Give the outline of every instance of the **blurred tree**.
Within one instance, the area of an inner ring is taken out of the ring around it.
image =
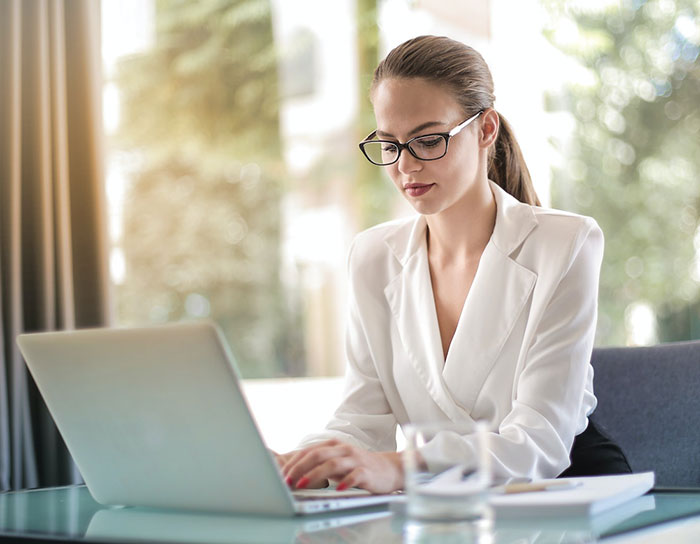
[[[355,4],[356,30],[358,112],[352,130],[344,130],[325,141],[323,152],[304,178],[302,191],[311,189],[316,196],[323,195],[328,201],[341,193],[347,211],[355,224],[352,230],[361,230],[392,218],[392,214],[398,195],[384,169],[373,165],[365,159],[357,144],[377,127],[369,94],[374,71],[380,59],[379,50],[378,0],[357,0]]]
[[[280,208],[282,168],[278,124],[277,68],[269,0],[210,0],[202,3],[183,0],[157,0],[155,15],[155,45],[142,54],[126,58],[119,67],[117,83],[121,93],[121,117],[117,148],[125,150],[134,166],[124,208],[124,228],[121,242],[127,269],[126,280],[119,288],[119,314],[123,322],[134,323],[171,321],[185,318],[210,316],[223,327],[245,377],[303,374],[299,340],[290,336],[298,332],[297,313],[286,303],[280,280]]]
[[[377,6],[377,0],[357,0],[356,9],[358,23],[357,28],[359,103],[356,134],[356,139],[358,143],[376,128],[374,113],[369,97],[369,91],[373,76],[374,70],[379,62],[379,34]],[[395,190],[382,168],[373,165],[366,160],[357,147],[353,147],[355,178],[354,182],[359,191],[352,192],[360,197],[360,201],[356,204],[360,212],[359,222],[362,229],[390,218],[391,204],[395,197]]]
[[[575,121],[572,137],[554,140],[562,155],[561,167],[555,168],[552,196],[553,205],[596,217],[606,235],[606,249],[601,278],[598,344],[623,344],[630,339],[624,324],[636,307],[651,307],[658,321],[658,340],[688,338],[697,333],[697,326],[686,326],[681,322],[698,323],[698,318],[688,319],[688,312],[698,312],[698,270],[700,190],[700,62],[700,4],[695,0],[627,0],[604,3],[573,2],[564,0],[542,0],[551,18],[545,34],[554,44],[580,64],[581,82],[569,84],[561,93],[549,96],[549,110],[569,112]]]

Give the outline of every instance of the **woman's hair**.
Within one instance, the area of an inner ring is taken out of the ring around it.
[[[481,55],[469,46],[445,37],[421,36],[407,41],[393,49],[375,70],[372,85],[372,93],[382,80],[390,78],[420,78],[448,87],[464,110],[465,118],[492,107],[495,101],[493,80],[489,68]],[[522,202],[533,205],[540,205],[521,151],[510,125],[499,112],[500,127],[495,143],[489,151],[488,176],[510,194]]]

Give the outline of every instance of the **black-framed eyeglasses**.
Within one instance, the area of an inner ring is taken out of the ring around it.
[[[359,143],[359,147],[367,159],[372,163],[379,166],[387,166],[398,162],[402,149],[407,149],[414,158],[425,161],[438,160],[446,155],[450,138],[456,135],[482,114],[482,110],[458,125],[448,132],[427,134],[412,138],[404,143],[375,139],[376,131],[372,132],[366,139]]]

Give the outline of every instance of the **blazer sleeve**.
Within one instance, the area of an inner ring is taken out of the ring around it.
[[[346,355],[346,371],[343,398],[324,431],[304,437],[299,447],[303,447],[322,440],[337,439],[371,451],[395,451],[397,422],[385,394],[375,363],[375,358],[369,347],[368,334],[372,324],[367,323],[377,301],[374,291],[382,292],[375,280],[368,271],[366,251],[356,251],[358,241],[357,237],[351,246],[348,259],[349,292],[348,299],[349,312],[345,343]]]
[[[595,405],[595,400],[586,390],[597,317],[597,302],[599,275],[603,252],[603,233],[594,221],[587,219],[574,238],[569,250],[569,257],[562,269],[559,280],[543,304],[539,320],[526,348],[522,369],[516,379],[511,410],[494,431],[489,433],[489,456],[493,473],[498,477],[523,476],[533,478],[546,478],[555,477],[568,467],[570,451],[576,433],[582,421]],[[423,453],[429,463],[431,458],[439,459],[445,452],[445,448],[459,451],[468,458],[476,457],[476,437],[453,435],[427,445]]]

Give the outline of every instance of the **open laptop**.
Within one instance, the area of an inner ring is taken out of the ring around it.
[[[94,329],[19,335],[17,341],[28,367],[65,442],[95,500],[105,504],[288,516],[387,503],[397,495],[373,495],[357,489],[344,492],[325,490],[296,499],[285,484],[272,453],[266,448],[243,394],[232,355],[218,327],[207,321],[128,329]]]

